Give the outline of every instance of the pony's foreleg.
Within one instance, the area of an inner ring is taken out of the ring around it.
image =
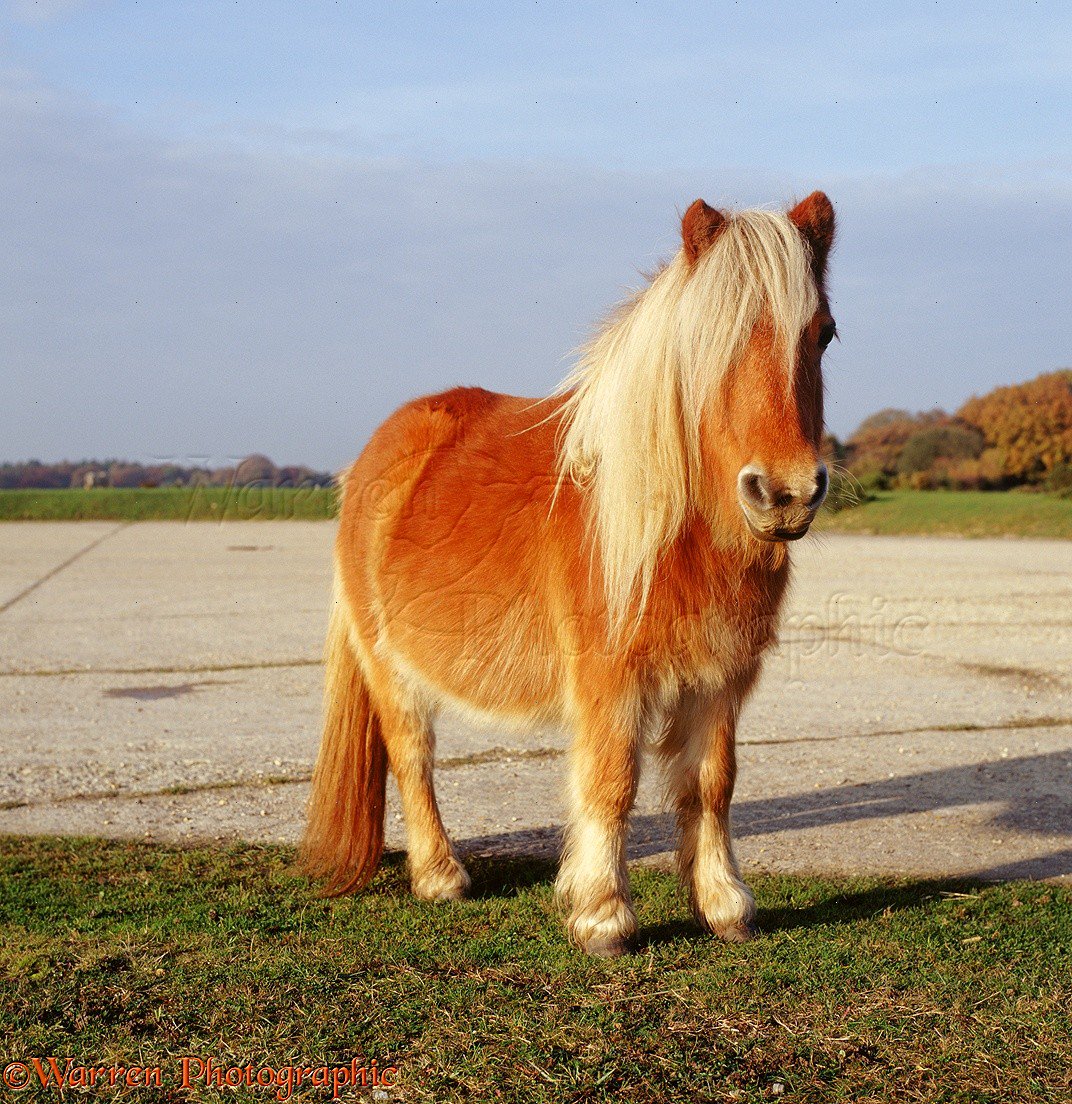
[[[630,951],[637,927],[629,886],[625,852],[628,817],[636,795],[640,726],[599,715],[584,717],[573,742],[570,790],[570,812],[556,893],[571,908],[567,926],[572,940],[586,952],[603,957],[614,957]]]
[[[678,863],[679,873],[689,892],[693,914],[706,929],[728,941],[743,942],[754,936],[755,901],[752,893],[741,878],[731,839],[730,808],[737,772],[735,745],[736,715],[741,696],[738,688],[718,695],[688,695],[670,721],[662,749],[668,759],[669,777],[681,835]]]
[[[381,726],[389,762],[399,790],[407,833],[409,865],[412,889],[416,896],[429,900],[441,901],[459,899],[465,896],[470,887],[469,876],[457,856],[445,830],[435,796],[433,782],[434,750],[434,733],[428,721],[417,711],[397,705],[380,707]]]

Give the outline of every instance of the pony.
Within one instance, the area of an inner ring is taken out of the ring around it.
[[[805,535],[827,492],[828,475],[820,455],[823,424],[822,354],[836,332],[824,284],[836,220],[829,198],[816,191],[784,213],[765,210],[719,211],[696,199],[681,219],[681,247],[648,284],[605,321],[552,396],[536,400],[462,387],[410,402],[386,419],[341,479],[340,519],[334,554],[334,596],[326,643],[325,717],[301,853],[305,870],[326,880],[325,894],[350,893],[369,882],[383,853],[386,772],[396,778],[406,826],[411,887],[418,898],[441,902],[465,897],[471,881],[444,828],[433,787],[435,717],[443,706],[492,724],[557,724],[571,731],[568,819],[556,887],[572,942],[590,954],[612,958],[634,948],[637,927],[625,859],[628,822],[645,749],[663,765],[680,835],[678,867],[699,924],[722,939],[741,942],[756,934],[754,897],[740,876],[730,833],[737,719],[773,641],[790,570],[788,543]]]

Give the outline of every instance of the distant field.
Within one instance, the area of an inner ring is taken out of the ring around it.
[[[94,489],[0,491],[0,520],[217,520],[328,519],[336,514],[336,493],[332,489],[240,488]],[[822,513],[819,524],[821,531],[884,534],[958,535],[971,537],[1014,536],[1072,539],[1072,500],[1039,493],[943,491],[881,491],[874,500],[836,514]]]
[[[336,509],[336,494],[334,489],[250,487],[214,487],[135,489],[0,490],[0,520],[188,520],[269,520],[285,518],[319,520],[333,517]]]
[[[1072,500],[1040,493],[949,491],[900,491],[878,492],[875,500],[835,514],[823,513],[819,522],[821,531],[889,535],[907,534],[979,537],[1009,536],[1072,539]]]

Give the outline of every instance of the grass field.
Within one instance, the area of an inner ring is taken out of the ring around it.
[[[755,879],[764,938],[732,947],[699,935],[673,878],[652,870],[633,872],[642,935],[639,954],[613,963],[586,959],[564,943],[546,864],[522,861],[473,862],[476,900],[448,905],[418,904],[405,890],[402,864],[393,857],[365,895],[325,902],[290,871],[291,852],[272,848],[173,850],[140,843],[8,838],[0,840],[0,1009],[5,1063],[40,1056],[73,1056],[79,1064],[161,1066],[163,1081],[152,1100],[271,1100],[278,1089],[180,1089],[181,1056],[206,1056],[233,1066],[397,1066],[397,1086],[378,1098],[368,1089],[348,1099],[427,1101],[807,1101],[1050,1102],[1072,1098],[1072,889],[1041,884],[976,885],[764,877]],[[324,1091],[300,1088],[292,1099],[325,1099]]]
[[[0,520],[261,520],[281,518],[326,519],[335,516],[336,496],[332,489],[246,488],[187,488],[0,491]],[[874,500],[835,514],[823,511],[818,522],[820,530],[862,533],[982,536],[1024,536],[1072,539],[1072,500],[1042,493],[942,491],[880,491]]]
[[[0,490],[0,520],[184,520],[188,521],[221,520],[261,520],[283,518],[318,520],[334,517],[336,507],[336,492],[332,489],[310,488],[210,487],[134,489]]]
[[[821,531],[883,534],[953,535],[971,537],[1015,536],[1072,539],[1072,500],[1042,493],[896,490],[877,493],[874,500],[836,513],[821,512],[818,524]]]

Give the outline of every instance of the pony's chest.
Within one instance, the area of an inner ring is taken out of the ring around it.
[[[651,648],[651,654],[660,677],[677,684],[719,684],[754,666],[777,638],[778,618],[788,579],[788,568],[781,570],[752,570],[708,578],[680,591],[675,602],[668,603],[672,612],[663,622],[660,647]]]

